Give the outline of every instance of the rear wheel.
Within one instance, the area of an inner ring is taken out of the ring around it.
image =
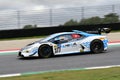
[[[102,41],[98,39],[92,41],[90,46],[91,52],[96,53],[100,53],[104,51],[104,46]]]
[[[52,56],[53,55],[53,51],[51,46],[45,44],[45,45],[40,46],[38,51],[39,57],[46,58],[48,58]]]

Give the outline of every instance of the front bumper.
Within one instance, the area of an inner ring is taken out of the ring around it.
[[[23,58],[24,58],[24,54],[23,56],[22,54],[19,50],[18,57]]]
[[[32,57],[27,53],[23,53],[19,51],[18,56],[18,57],[23,58],[28,57]]]
[[[19,50],[18,57],[22,58],[33,57],[38,57],[39,56],[36,52],[35,54],[31,53],[23,53],[20,51]]]

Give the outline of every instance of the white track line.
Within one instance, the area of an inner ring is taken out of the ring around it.
[[[10,77],[21,76],[21,73],[16,73],[18,74],[12,74],[0,75],[1,79],[3,77]]]
[[[120,67],[120,65],[112,65],[108,66],[104,66],[92,67],[83,68],[75,69],[66,69],[63,71],[70,70],[87,70],[100,69],[110,68],[115,67]],[[26,73],[22,73],[10,74],[0,75],[1,78],[6,77],[11,77],[20,76],[24,76],[27,72]],[[62,71],[64,70],[56,70],[52,71],[46,71],[47,72],[51,72]],[[35,74],[37,73],[30,72],[26,75],[29,75]],[[42,72],[40,73],[44,72],[45,74],[45,71],[40,71]],[[30,73],[31,74],[29,74],[29,73]]]

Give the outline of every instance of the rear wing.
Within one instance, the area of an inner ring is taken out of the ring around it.
[[[85,32],[77,30],[72,30],[75,32],[87,34],[87,33],[94,34],[100,34],[101,36],[102,33],[106,33],[107,34],[111,32],[111,28],[98,28],[98,30],[94,30],[93,32],[93,30],[89,31],[83,31]]]
[[[84,32],[95,34],[99,34],[106,33],[107,34],[111,32],[111,28],[98,28],[98,30],[92,31],[86,31]]]

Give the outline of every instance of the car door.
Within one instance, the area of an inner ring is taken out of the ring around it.
[[[72,43],[70,42],[72,39],[71,35],[69,34],[65,34],[63,35],[58,36],[54,39],[54,43],[57,45],[57,49],[56,54],[62,54],[69,53],[70,52],[72,47],[71,46]]]
[[[81,51],[78,49],[80,49],[80,45],[77,43],[79,42],[73,39],[71,34],[65,34],[57,37],[56,38],[56,42],[58,39],[57,46],[58,46],[57,50],[57,54],[65,54],[70,53],[77,52]]]
[[[66,43],[62,43],[61,46],[61,51],[63,54],[67,53],[71,53],[78,52],[79,44],[78,46],[77,42],[74,41],[70,41]]]

